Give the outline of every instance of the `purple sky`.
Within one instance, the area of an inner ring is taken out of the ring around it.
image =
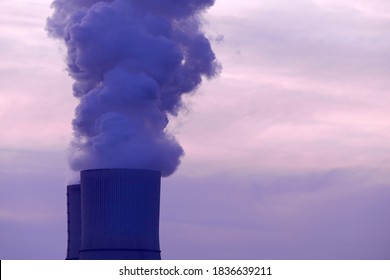
[[[388,66],[390,55],[390,5],[388,1],[316,0],[277,1],[247,0],[244,8],[240,1],[217,0],[206,16],[207,20],[205,28],[223,68],[221,75],[212,81],[205,81],[199,91],[186,99],[187,106],[177,119],[172,119],[169,128],[176,136],[186,153],[177,172],[163,181],[160,236],[163,259],[390,259],[390,114],[390,70]],[[66,184],[72,174],[67,169],[66,152],[71,135],[70,124],[77,101],[71,95],[71,81],[64,69],[65,47],[47,37],[44,28],[51,0],[2,0],[0,4],[0,122],[2,129],[0,140],[0,259],[64,259],[66,251]]]

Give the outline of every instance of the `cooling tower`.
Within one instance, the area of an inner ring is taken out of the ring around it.
[[[161,259],[159,241],[160,177],[160,172],[151,170],[131,169],[94,169],[81,171],[81,228],[80,259],[103,259],[132,260]]]
[[[74,260],[79,259],[80,240],[81,234],[81,220],[80,189],[80,184],[76,184],[72,185],[67,185],[67,207],[68,229],[68,238],[67,253],[66,260]]]

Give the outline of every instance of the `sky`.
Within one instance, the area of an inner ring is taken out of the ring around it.
[[[383,0],[362,1],[342,0],[247,0],[244,7],[241,1],[217,0],[204,17],[204,29],[223,68],[219,76],[211,80],[205,79],[197,92],[185,98],[185,107],[176,118],[170,118],[169,131],[173,133],[185,152],[181,165],[173,175],[162,179],[160,240],[163,259],[390,259],[390,253],[390,142],[390,66],[390,4]],[[71,94],[72,81],[65,71],[65,47],[47,36],[45,29],[46,18],[51,15],[50,0],[2,0],[0,4],[0,118],[1,131],[0,144],[0,259],[64,259],[66,254],[66,185],[73,176],[68,167],[67,154],[72,134],[71,125],[77,100]]]

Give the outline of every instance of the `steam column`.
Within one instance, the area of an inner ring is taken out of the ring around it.
[[[159,240],[160,181],[162,176],[159,171],[135,169],[94,169],[81,171],[81,230],[80,259],[90,259],[143,260],[150,259],[154,260],[161,259]]]

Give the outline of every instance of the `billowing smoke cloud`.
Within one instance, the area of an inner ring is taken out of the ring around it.
[[[71,145],[70,166],[75,170],[98,168],[144,168],[160,170],[164,177],[173,173],[180,162],[183,150],[172,135],[168,134],[165,129],[168,123],[168,114],[176,116],[182,104],[181,99],[183,94],[194,92],[200,84],[203,77],[212,78],[218,71],[219,65],[208,41],[201,29],[200,12],[213,5],[214,0],[89,0],[55,0],[52,5],[54,9],[53,15],[48,19],[47,27],[49,34],[64,41],[67,47],[67,65],[70,76],[74,79],[73,92],[80,101],[73,121],[74,137]]]

